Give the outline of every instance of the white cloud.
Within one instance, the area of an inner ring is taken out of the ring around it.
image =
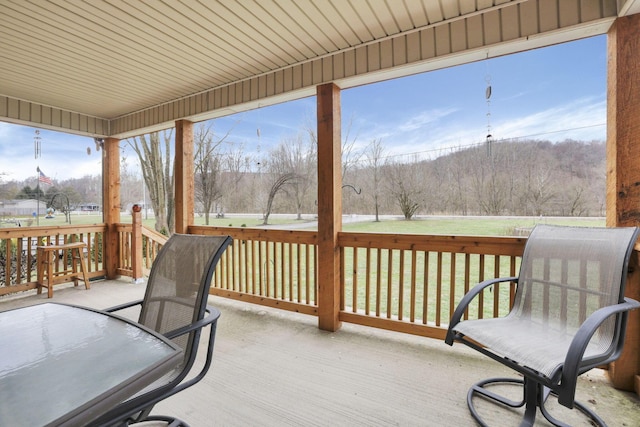
[[[496,124],[494,134],[495,139],[526,137],[536,139],[545,139],[555,142],[567,139],[588,140],[605,138],[606,126],[606,100],[590,98],[581,98],[565,104],[556,106],[536,113],[505,121]]]
[[[405,121],[400,123],[397,127],[400,132],[409,132],[423,129],[425,127],[455,113],[457,110],[453,108],[441,108],[439,109],[432,109],[427,111],[423,111],[410,117]]]
[[[588,141],[605,139],[606,101],[598,98],[582,98],[530,114],[516,116],[494,123],[491,130],[494,140],[521,138],[548,140],[555,142],[570,139]],[[421,126],[395,126],[391,124],[384,128],[375,129],[377,137],[382,138],[387,156],[410,156],[416,154],[421,158],[434,158],[452,150],[486,142],[487,124],[484,114],[470,117],[468,112],[460,111],[451,111],[450,113],[440,115],[437,120],[424,120]],[[421,115],[416,115],[406,122],[419,124]]]

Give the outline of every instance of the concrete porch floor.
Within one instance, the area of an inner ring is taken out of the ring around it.
[[[461,345],[450,347],[440,341],[347,324],[337,333],[319,331],[315,317],[211,297],[209,302],[221,310],[212,368],[202,382],[157,405],[153,413],[180,417],[193,427],[226,426],[475,426],[466,405],[466,393],[471,384],[487,377],[515,376],[512,372]],[[125,279],[92,283],[91,290],[65,285],[56,288],[51,300],[32,291],[20,296],[0,298],[0,311],[49,301],[103,308],[141,298],[144,293],[145,284],[133,284]],[[640,426],[640,401],[635,394],[616,390],[609,385],[605,371],[593,370],[581,376],[578,386],[577,399],[595,410],[609,426]],[[478,407],[490,425],[501,426],[518,425],[519,415],[480,400]],[[550,403],[552,414],[571,425],[592,425],[574,412]],[[550,426],[539,413],[536,426]],[[0,348],[0,354],[10,350]]]

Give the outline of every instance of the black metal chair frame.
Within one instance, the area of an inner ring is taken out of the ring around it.
[[[155,404],[199,382],[206,374],[212,364],[217,322],[220,315],[219,310],[207,304],[208,292],[216,266],[226,248],[232,243],[232,237],[224,236],[224,240],[208,262],[207,269],[200,290],[202,298],[197,303],[197,320],[187,325],[162,334],[170,340],[188,334],[193,333],[189,344],[192,349],[182,367],[181,372],[167,383],[122,403],[117,407],[103,415],[89,425],[91,426],[112,427],[126,426],[140,422],[154,420],[161,420],[169,422],[169,425],[189,426],[185,422],[172,417],[153,415],[149,415]],[[189,374],[196,360],[197,350],[202,330],[209,326],[209,332],[206,359],[198,374],[183,381]],[[145,293],[145,298],[106,309],[107,312],[115,312],[137,306],[144,307],[150,300]],[[180,303],[180,298],[174,297],[170,301]],[[184,235],[173,234],[177,238]],[[160,258],[161,252],[156,259]],[[153,267],[150,280],[153,274]]]
[[[545,403],[550,394],[558,398],[558,403],[570,409],[576,408],[590,419],[594,425],[606,426],[605,422],[593,411],[583,404],[574,400],[578,376],[593,368],[607,364],[619,358],[623,348],[628,312],[633,309],[640,308],[640,303],[632,299],[623,297],[629,259],[638,236],[638,229],[636,229],[628,245],[623,266],[619,303],[601,308],[592,313],[582,324],[575,334],[567,352],[564,363],[550,378],[520,363],[495,352],[490,348],[456,330],[456,326],[460,323],[471,302],[484,290],[493,285],[503,282],[512,282],[522,286],[518,277],[508,277],[485,280],[477,285],[463,297],[454,312],[444,341],[451,346],[455,342],[460,342],[521,374],[523,378],[492,378],[478,382],[471,387],[467,396],[467,403],[472,416],[480,426],[487,426],[473,404],[473,397],[478,396],[512,408],[525,408],[521,426],[533,426],[538,408],[546,419],[555,426],[568,426],[552,416],[545,407]],[[598,328],[612,316],[616,316],[616,326],[612,349],[601,357],[587,360],[583,358],[586,348]],[[500,384],[515,384],[523,388],[523,398],[519,401],[513,401],[486,388]],[[522,291],[518,287],[516,292]]]

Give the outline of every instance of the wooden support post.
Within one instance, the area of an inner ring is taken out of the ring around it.
[[[176,131],[175,144],[175,233],[188,233],[188,226],[194,224],[194,152],[193,129],[193,123],[186,120],[177,120],[175,127]]]
[[[115,279],[117,276],[118,260],[118,234],[116,230],[116,226],[120,221],[120,158],[119,139],[111,138],[104,139],[103,154],[103,220],[107,227],[104,239],[105,243],[103,261],[107,279]]]
[[[137,204],[132,207],[132,229],[131,246],[132,268],[132,281],[135,283],[141,283],[143,280],[143,266],[142,223],[141,206]]]
[[[340,310],[341,288],[340,251],[338,244],[338,234],[342,229],[341,172],[341,119],[340,90],[335,84],[329,83],[317,87],[318,167],[318,301],[319,328],[324,330],[335,331],[340,328],[339,314]]]
[[[640,168],[638,164],[640,156],[640,86],[637,79],[640,74],[640,13],[626,17],[618,18],[608,32],[608,73],[607,106],[607,169],[606,220],[607,226],[640,226]],[[635,310],[629,314],[624,351],[620,358],[610,365],[609,374],[614,387],[630,391],[634,389],[635,378],[640,372],[640,310]],[[635,270],[628,277],[625,296],[640,300],[640,273],[638,259],[631,261],[631,267]]]

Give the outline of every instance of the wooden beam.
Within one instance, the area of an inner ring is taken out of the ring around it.
[[[640,14],[616,19],[608,34],[607,126],[607,169],[606,220],[607,226],[640,226],[640,168],[638,162],[640,157],[640,86],[637,79],[640,74]],[[640,309],[630,312],[627,328],[625,346],[621,357],[611,365],[609,371],[612,382],[616,388],[632,391],[634,387],[635,376],[640,372]],[[640,277],[639,264],[635,255],[631,266],[633,271],[628,277],[625,295],[640,301]]]
[[[176,131],[175,144],[175,232],[187,234],[189,225],[193,225],[194,221],[194,154],[193,123],[186,120],[177,120],[175,127]]]
[[[106,225],[105,241],[104,266],[107,279],[115,279],[118,275],[117,271],[118,265],[118,234],[116,230],[116,226],[120,221],[121,202],[120,199],[120,158],[119,139],[111,138],[105,138],[103,148],[103,169],[102,173],[103,179],[103,220]]]
[[[340,250],[338,244],[338,233],[342,230],[341,173],[341,119],[340,90],[335,84],[329,83],[317,87],[318,187],[318,302],[319,328],[324,330],[335,331],[339,329],[341,323],[339,319],[341,290]]]

